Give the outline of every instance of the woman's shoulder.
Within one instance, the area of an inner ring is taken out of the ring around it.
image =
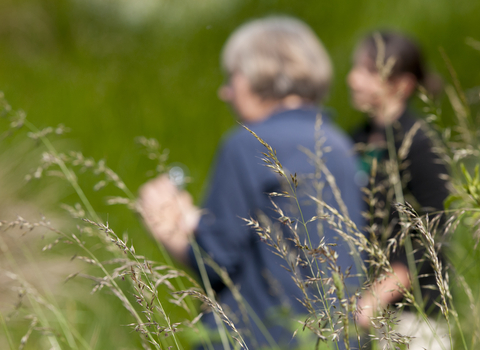
[[[424,119],[423,119],[410,110],[407,110],[399,119],[396,127],[399,131],[400,136],[399,139],[403,145],[410,144],[411,149],[415,151],[429,151],[433,146],[432,135],[433,137],[433,131]]]
[[[354,143],[368,143],[368,137],[371,131],[372,127],[371,122],[367,121],[364,121],[364,122],[356,126],[350,133],[350,135]]]

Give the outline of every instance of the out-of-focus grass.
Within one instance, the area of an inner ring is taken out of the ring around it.
[[[335,67],[336,77],[328,105],[334,108],[337,122],[348,130],[358,123],[360,116],[350,110],[345,80],[354,44],[365,31],[382,27],[398,29],[415,35],[423,45],[433,67],[445,75],[446,70],[437,49],[443,45],[457,70],[461,81],[469,88],[475,86],[479,73],[466,68],[475,66],[478,59],[476,52],[464,43],[465,37],[476,37],[480,5],[474,1],[461,1],[454,4],[449,1],[412,1],[387,3],[375,0],[352,2],[346,0],[334,3],[313,1],[296,4],[289,1],[238,1],[227,7],[212,0],[198,9],[194,3],[154,7],[149,16],[138,15],[136,21],[127,20],[117,6],[107,6],[108,2],[12,0],[0,4],[0,85],[13,105],[23,107],[37,125],[54,125],[62,122],[71,127],[82,151],[97,158],[108,157],[109,161],[134,188],[143,182],[146,166],[138,162],[132,140],[137,135],[155,136],[166,146],[172,149],[171,160],[184,162],[191,170],[195,181],[190,187],[198,198],[219,138],[234,122],[228,110],[216,97],[216,90],[222,81],[218,57],[223,43],[231,31],[246,19],[272,13],[283,13],[298,16],[311,25],[330,50]],[[152,1],[143,1],[151,7]]]
[[[49,323],[50,328],[39,322],[26,345],[25,349],[35,349],[48,347],[50,333],[59,329],[60,319],[55,316],[55,312],[63,317],[73,332],[79,332],[91,348],[108,349],[113,347],[118,349],[137,348],[140,344],[137,336],[132,337],[130,331],[125,331],[129,318],[128,313],[119,302],[112,301],[110,294],[101,293],[91,296],[92,284],[85,280],[72,279],[65,283],[66,276],[73,273],[89,273],[89,267],[72,258],[79,253],[78,248],[60,244],[47,251],[41,250],[59,237],[44,230],[30,231],[29,227],[19,227],[13,230],[6,230],[6,222],[16,221],[18,214],[33,221],[40,220],[43,214],[55,226],[70,230],[80,223],[59,212],[58,204],[64,199],[69,190],[67,184],[55,178],[42,178],[40,187],[35,181],[26,182],[24,176],[36,168],[43,149],[37,146],[23,134],[17,137],[14,135],[0,143],[4,149],[0,156],[0,212],[1,216],[0,233],[0,312],[7,325],[14,348],[18,348],[20,339],[24,336],[32,321],[29,316],[33,314],[34,306],[40,306],[41,313]],[[9,349],[4,327],[0,324],[0,349]],[[108,256],[101,245],[97,245],[96,252],[99,256],[104,258]],[[72,146],[64,142],[57,142],[56,147],[67,148]],[[40,300],[48,303],[49,307],[44,304],[38,304]],[[36,292],[24,293],[27,288]],[[5,131],[4,123],[1,131]]]
[[[323,1],[293,2],[284,0],[234,1],[227,7],[213,0],[199,11],[193,1],[189,1],[190,11],[182,1],[155,10],[151,14],[132,21],[106,3],[100,7],[92,0],[86,5],[81,1],[4,0],[0,4],[0,86],[15,109],[23,107],[32,122],[41,127],[63,123],[73,130],[69,137],[71,146],[96,159],[105,158],[133,191],[147,179],[145,173],[153,166],[141,156],[133,138],[140,135],[159,138],[162,145],[171,149],[170,160],[182,162],[188,166],[194,181],[189,188],[198,199],[218,142],[222,134],[235,123],[228,108],[216,98],[216,91],[223,79],[219,66],[219,52],[230,32],[248,18],[281,13],[299,16],[312,26],[331,53],[336,76],[328,105],[333,108],[336,121],[346,129],[352,128],[362,117],[350,109],[345,81],[354,44],[365,31],[386,27],[401,30],[416,36],[424,47],[432,67],[447,77],[447,71],[437,48],[443,45],[466,90],[477,86],[480,76],[478,65],[479,53],[464,43],[467,36],[478,40],[478,19],[480,15],[480,3],[476,1],[404,1],[388,2],[377,0],[327,2]],[[88,196],[104,220],[108,219],[112,226],[128,232],[139,252],[153,259],[161,259],[155,244],[145,233],[135,216],[125,208],[104,206],[103,194],[112,190],[98,191],[89,190]],[[91,298],[81,307],[81,297],[70,303],[71,309],[84,308],[82,312],[74,312],[79,318],[76,322],[90,326],[92,319],[96,319],[100,330],[91,329],[87,334],[99,333],[97,348],[108,349],[111,345],[105,337],[108,328],[119,329],[126,314],[120,305],[103,303],[101,299]],[[470,269],[478,254],[473,252],[467,232],[459,238],[455,256],[466,256],[467,280],[476,281],[475,269]],[[45,204],[28,196],[28,192],[45,190],[45,181],[37,189],[35,183],[11,187],[7,176],[1,178],[16,197],[32,201],[35,212]],[[52,201],[72,204],[77,200],[70,189],[62,189]],[[16,160],[23,167],[15,169],[15,175],[35,168],[34,162],[18,156]],[[134,345],[127,331],[124,338],[121,332],[115,332],[118,342],[126,348]],[[89,174],[79,179],[84,188],[91,189],[98,179]],[[0,143],[0,153],[9,152],[16,140],[7,140]],[[443,108],[448,123],[450,108],[445,102]]]

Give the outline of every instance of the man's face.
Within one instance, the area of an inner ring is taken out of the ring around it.
[[[251,90],[251,86],[247,78],[242,73],[235,73],[230,76],[229,81],[224,85],[222,85],[218,91],[218,95],[221,100],[230,104],[235,111],[239,119],[244,122],[254,122],[258,120],[262,117],[264,112],[262,107],[265,102],[256,94]]]

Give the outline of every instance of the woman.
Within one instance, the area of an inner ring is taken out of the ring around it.
[[[443,175],[447,173],[444,165],[439,162],[423,124],[418,121],[408,106],[409,101],[419,85],[429,88],[431,81],[426,73],[421,53],[418,47],[412,40],[398,33],[385,32],[368,35],[358,46],[354,55],[354,63],[347,79],[351,92],[352,103],[355,108],[368,114],[369,120],[365,126],[354,134],[354,141],[358,143],[362,158],[362,173],[357,179],[365,178],[372,173],[372,164],[378,164],[374,186],[369,186],[373,196],[371,224],[372,232],[384,247],[395,242],[390,239],[394,237],[398,246],[391,254],[390,261],[393,272],[374,282],[370,290],[363,295],[359,302],[360,310],[358,322],[367,328],[376,309],[382,310],[390,304],[401,302],[404,294],[402,290],[412,290],[417,302],[429,317],[428,322],[435,327],[440,338],[433,336],[432,328],[406,310],[414,309],[405,307],[398,331],[414,337],[409,349],[440,349],[440,341],[449,349],[448,337],[442,337],[446,331],[443,323],[434,321],[440,315],[435,303],[440,301],[439,289],[432,290],[430,286],[436,286],[434,271],[423,247],[415,244],[416,232],[409,233],[414,243],[413,248],[404,247],[401,239],[400,216],[392,203],[407,202],[413,205],[419,214],[436,213],[443,211],[443,203],[449,194]]]
[[[291,348],[293,331],[285,324],[292,321],[292,315],[307,314],[309,310],[298,300],[304,300],[305,296],[292,276],[283,266],[295,265],[295,260],[286,262],[251,229],[242,218],[268,218],[273,227],[279,226],[289,238],[288,226],[279,224],[279,214],[273,210],[270,193],[284,191],[281,177],[261,161],[266,149],[250,132],[238,126],[223,142],[218,153],[202,217],[197,219],[185,193],[178,193],[164,176],[149,182],[140,190],[140,207],[147,226],[157,239],[163,242],[172,254],[195,269],[199,269],[198,255],[190,245],[188,236],[193,236],[199,247],[219,266],[225,269],[240,292],[249,312],[247,321],[233,291],[226,287],[221,277],[207,266],[208,278],[220,301],[238,321],[237,328],[244,330],[243,334],[248,344],[255,348],[267,345],[272,346],[272,341]],[[327,93],[332,73],[329,57],[313,31],[301,21],[286,17],[271,17],[250,22],[237,29],[229,38],[224,48],[221,62],[229,82],[219,90],[219,96],[232,106],[239,119],[273,148],[287,173],[296,175],[298,186],[296,190],[305,220],[317,215],[317,207],[307,195],[313,187],[313,179],[306,175],[315,173],[315,167],[307,155],[308,152],[315,154],[316,144],[315,126],[320,112],[317,106]],[[361,197],[359,189],[354,183],[356,165],[352,153],[350,140],[323,115],[321,128],[323,147],[331,149],[323,159],[335,179],[351,218],[357,225],[361,225]],[[337,241],[337,233],[328,225],[324,225],[324,238],[326,243],[338,243],[334,249],[340,254],[337,263],[343,272],[354,264],[347,245]],[[331,187],[327,183],[323,188],[322,199],[334,208],[340,209]],[[313,222],[308,225],[312,247],[319,247],[320,241],[317,229],[322,223]],[[278,202],[285,214],[301,222],[300,213],[289,207],[285,197]],[[214,316],[210,313],[202,317],[205,324],[215,327]],[[311,276],[309,268],[296,266],[303,277]],[[173,207],[168,215],[161,215],[164,207]],[[171,217],[184,219],[172,222]],[[165,199],[166,193],[175,200]],[[304,234],[299,224],[300,235]]]

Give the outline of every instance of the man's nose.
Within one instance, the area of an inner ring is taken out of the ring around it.
[[[228,85],[223,85],[218,89],[217,94],[218,98],[223,101],[226,102],[231,102],[233,98],[233,89]]]

